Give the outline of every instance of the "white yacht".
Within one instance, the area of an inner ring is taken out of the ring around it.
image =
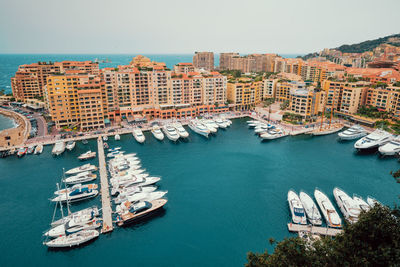
[[[220,128],[224,129],[228,127],[229,126],[230,126],[229,122],[225,121],[224,120],[220,118],[217,118],[214,120],[215,122],[218,126]]]
[[[307,224],[307,221],[305,211],[303,206],[297,194],[292,190],[291,189],[288,193],[288,201],[292,217],[292,219],[293,223],[300,224]]]
[[[248,126],[249,128],[253,128],[263,123],[260,121],[250,121],[249,123],[248,121]]]
[[[156,139],[162,141],[164,139],[164,135],[161,130],[159,126],[158,125],[154,125],[152,128],[151,132]]]
[[[353,198],[354,202],[357,204],[362,211],[366,211],[366,212],[371,208],[368,204],[368,203],[363,200],[362,197],[359,196],[355,194],[354,193]]]
[[[59,225],[52,228],[46,232],[45,231],[44,236],[52,237],[53,238],[58,237],[64,235],[68,235],[84,230],[91,230],[99,228],[101,225],[101,221],[99,220],[100,219],[81,216],[82,217],[75,217],[70,220],[64,224]]]
[[[89,189],[88,187],[82,187],[84,186],[77,188],[71,192],[58,195],[52,199],[50,200],[53,202],[70,202],[70,203],[79,201],[84,200],[95,197],[98,195],[98,191],[93,189]]]
[[[299,195],[300,200],[305,210],[307,217],[311,224],[316,225],[322,225],[322,217],[316,205],[313,200],[309,195],[302,191],[301,191]]]
[[[63,179],[63,183],[64,182],[69,185],[83,183],[91,181],[96,180],[97,176],[97,175],[89,171],[85,171],[87,172],[82,172],[76,175],[67,177],[68,178]]]
[[[361,211],[358,204],[346,193],[342,190],[336,187],[335,187],[333,191],[333,194],[338,205],[341,211],[344,216],[349,222],[353,223],[358,221],[358,217]]]
[[[142,193],[149,193],[153,192],[158,188],[154,187],[128,187],[123,189],[125,191],[120,191],[117,197],[114,198],[114,202],[115,204],[119,204],[123,202],[128,201],[129,198],[137,194]],[[128,190],[132,188],[134,189],[130,190]]]
[[[258,125],[254,128],[254,132],[257,134],[260,134],[268,131],[271,127],[270,125],[264,124],[260,124]]]
[[[69,170],[64,173],[70,175],[76,174],[81,172],[90,171],[97,171],[97,167],[88,163],[83,165]]]
[[[341,140],[352,140],[360,138],[365,136],[367,133],[365,129],[359,125],[354,125],[349,128],[337,134]]]
[[[208,138],[208,136],[210,133],[210,131],[204,125],[200,123],[195,120],[191,120],[188,125],[191,130],[199,134]]]
[[[75,147],[76,143],[73,141],[69,141],[68,143],[67,141],[66,148],[68,151],[72,151]]]
[[[99,236],[99,232],[96,230],[85,230],[69,235],[65,235],[51,240],[43,243],[45,245],[49,247],[67,247],[78,246],[96,238]]]
[[[175,122],[173,125],[173,126],[176,130],[181,138],[186,138],[190,135],[189,134],[185,129],[180,122]]]
[[[211,133],[216,133],[218,130],[218,126],[216,127],[215,123],[208,120],[200,120],[199,123],[205,126],[210,132]]]
[[[88,160],[96,157],[96,152],[94,151],[88,150],[90,151],[88,151],[84,153],[79,156],[78,155],[78,159],[84,161],[84,160]]]
[[[138,128],[135,128],[132,133],[132,134],[138,143],[144,143],[145,141],[145,136],[143,134],[142,130]]]
[[[59,142],[56,142],[52,150],[52,154],[56,155],[57,156],[61,154],[65,151],[65,146],[66,148],[65,142],[61,141],[57,141]]]
[[[400,138],[398,137],[394,139],[385,144],[380,146],[378,149],[379,153],[385,156],[391,156],[399,153],[400,151]]]
[[[85,188],[89,190],[92,189],[98,189],[98,185],[93,183],[92,184],[88,184],[84,185],[80,184],[77,184],[71,187],[68,187],[63,189],[59,189],[53,193],[55,194],[53,195],[63,195],[68,194],[76,190],[77,189],[81,189]]]
[[[177,141],[179,138],[180,137],[178,133],[175,128],[168,124],[167,124],[162,127],[162,128],[166,136],[172,141]]]
[[[52,227],[56,227],[55,226],[67,223],[67,222],[76,217],[80,217],[93,218],[97,216],[99,216],[99,211],[98,207],[94,206],[69,214],[68,216],[63,217],[60,219],[52,222],[51,225]]]
[[[157,191],[153,192],[147,193],[144,192],[135,194],[126,198],[128,199],[121,204],[116,206],[116,212],[119,213],[123,212],[128,204],[140,201],[151,201],[155,200],[160,199],[165,196],[168,192],[169,191]]]
[[[102,137],[103,141],[108,141],[108,137],[109,136],[105,135]]]
[[[118,134],[117,133],[114,137],[114,138],[116,141],[120,140],[120,135]]]
[[[32,154],[34,152],[35,148],[34,144],[33,146],[29,146],[27,152],[27,154]]]
[[[41,154],[43,151],[43,146],[44,145],[41,144],[37,145],[35,149],[34,154]]]
[[[373,207],[378,204],[381,205],[382,205],[379,201],[374,198],[370,196],[367,197],[367,202],[370,207]]]
[[[107,157],[110,158],[112,158],[118,155],[120,155],[124,153],[126,151],[121,151],[117,150],[112,152],[107,153]]]
[[[378,129],[366,136],[358,140],[354,145],[355,148],[359,150],[364,150],[369,149],[376,148],[389,142],[394,139],[393,135],[385,131]]]
[[[341,228],[342,226],[342,222],[340,216],[327,196],[319,190],[315,188],[314,195],[314,196],[323,214],[327,224],[327,226],[335,228]]]
[[[286,136],[286,135],[281,129],[277,128],[272,128],[274,129],[269,129],[269,130],[261,134],[260,137],[265,140],[270,140],[280,138]]]

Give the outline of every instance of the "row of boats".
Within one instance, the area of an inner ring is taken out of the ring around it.
[[[260,138],[264,140],[268,140],[277,139],[288,135],[284,130],[274,125],[261,122],[262,121],[254,120],[247,121],[247,123],[249,128],[254,128],[254,130],[255,134],[259,135]]]
[[[18,157],[22,157],[27,154],[34,154],[38,155],[42,153],[43,151],[43,146],[44,145],[40,144],[36,146],[34,145],[28,147],[24,147],[20,148],[16,151]]]
[[[317,206],[312,198],[305,192],[301,191],[299,195],[293,190],[289,190],[287,198],[292,217],[292,222],[298,224],[307,224],[307,220],[311,225],[322,225],[322,216],[324,217],[327,226],[333,228],[342,228],[343,225],[340,217],[334,206],[328,197],[320,189],[315,189],[314,194],[315,199],[318,205],[318,208]],[[346,220],[351,223],[357,222],[361,211],[367,211],[376,204],[380,204],[377,200],[369,196],[365,202],[362,197],[355,194],[351,197],[345,192],[336,186],[333,191],[333,195],[340,210]]]
[[[140,160],[135,153],[125,154],[119,148],[109,149],[109,152],[114,154],[113,158],[108,161],[108,168],[110,175],[111,193],[113,196],[113,201],[116,206],[115,211],[117,215],[116,218],[116,222],[118,226],[123,226],[133,222],[138,219],[146,216],[163,207],[168,201],[164,198],[168,191],[157,191],[157,187],[155,184],[161,180],[161,177],[154,176],[150,176],[142,166]]]
[[[57,182],[57,189],[54,193],[54,197],[49,200],[56,203],[53,217],[50,229],[44,232],[46,239],[43,244],[49,247],[57,248],[61,248],[77,246],[88,242],[98,237],[100,232],[96,229],[101,228],[102,222],[99,216],[101,211],[95,206],[74,212],[70,212],[70,204],[98,196],[98,185],[93,183],[89,184],[83,184],[97,179],[97,175],[93,173],[98,168],[90,164],[85,164],[64,172],[61,181],[65,186],[62,190]],[[59,208],[61,215],[60,219],[55,220],[55,214]],[[68,214],[64,214],[63,204],[66,204]]]
[[[368,134],[366,130],[362,127],[358,125],[353,125],[353,126],[338,134],[339,138],[342,140],[353,140],[358,139],[354,145],[354,148],[360,151],[366,150],[370,150],[378,148],[379,153],[385,156],[390,156],[395,155],[400,153],[400,137],[392,134],[384,130],[378,129]]]

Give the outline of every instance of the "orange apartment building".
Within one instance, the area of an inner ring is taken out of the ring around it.
[[[256,105],[260,103],[262,99],[263,89],[262,91],[263,85],[263,81],[256,82],[250,81],[236,80],[238,81],[228,82],[227,89],[227,98],[229,102],[233,105],[234,109],[240,111],[253,109]]]
[[[210,71],[214,69],[214,53],[212,52],[195,52],[195,54],[193,57],[193,64],[195,68],[200,69],[204,69],[208,71]]]
[[[190,72],[194,72],[195,70],[194,65],[191,63],[179,63],[175,65],[174,66],[173,71],[178,74],[188,74]]]

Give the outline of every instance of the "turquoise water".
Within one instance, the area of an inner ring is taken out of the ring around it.
[[[272,236],[278,240],[290,235],[285,225],[290,219],[286,198],[288,189],[303,190],[312,194],[315,187],[319,187],[333,200],[332,190],[337,185],[350,194],[357,193],[364,197],[372,195],[385,204],[392,205],[398,200],[400,185],[395,182],[388,172],[399,169],[399,164],[395,158],[380,159],[376,154],[355,154],[352,142],[338,143],[335,135],[319,137],[302,136],[288,137],[270,142],[261,142],[246,126],[244,118],[235,121],[230,129],[218,132],[216,136],[208,140],[190,131],[189,141],[175,144],[167,140],[159,143],[147,132],[145,145],[138,145],[130,134],[122,136],[121,141],[108,141],[111,146],[121,146],[126,152],[136,152],[151,175],[159,175],[163,177],[159,185],[160,190],[168,190],[168,201],[164,212],[139,224],[124,228],[117,228],[110,234],[102,236],[87,246],[65,251],[52,251],[43,246],[41,235],[51,221],[54,206],[48,201],[64,168],[69,169],[79,164],[76,156],[90,148],[96,151],[96,143],[93,139],[87,146],[79,143],[73,152],[67,152],[58,158],[51,157],[51,147],[47,146],[41,156],[29,155],[21,159],[10,157],[0,160],[0,211],[1,217],[0,266],[38,265],[47,266],[95,265],[164,266],[241,266],[246,260],[246,252],[250,250],[261,252],[266,248],[271,249],[267,239]],[[72,206],[73,210],[100,203],[100,196],[93,200]]]
[[[11,84],[10,80],[18,69],[18,66],[24,64],[29,64],[41,61],[50,61],[54,62],[66,60],[78,60],[76,61],[93,60],[98,59],[99,61],[109,59],[112,63],[100,63],[100,68],[109,67],[116,67],[119,65],[127,65],[136,54],[93,54],[91,55],[81,54],[7,54],[0,54],[0,89],[5,89],[6,93],[11,93]],[[165,62],[168,67],[172,69],[175,64],[182,62],[192,62],[193,54],[143,54],[154,61]],[[297,54],[284,54],[281,56],[290,58],[299,56]],[[219,65],[219,54],[215,53],[215,64]]]
[[[11,119],[7,117],[0,114],[0,131],[2,131],[2,130],[15,127],[15,123],[14,120]]]

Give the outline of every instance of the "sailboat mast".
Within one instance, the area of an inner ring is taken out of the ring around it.
[[[335,99],[335,89],[333,93],[333,98],[331,108],[331,112],[329,124],[329,129],[331,126],[331,125],[333,114]]]
[[[62,217],[63,220],[64,218],[62,203],[61,198],[59,202],[60,206],[60,209]],[[59,183],[57,183],[57,189],[59,192],[60,188]]]
[[[322,115],[321,114],[321,119],[320,130],[322,130],[323,122],[325,114],[327,99],[327,95],[329,94],[326,94],[324,104]]]
[[[69,204],[68,193],[67,186],[65,180],[66,179],[65,176],[65,170],[63,167],[63,179],[65,188],[66,198],[66,203],[68,214],[69,216],[71,213],[69,208]]]

